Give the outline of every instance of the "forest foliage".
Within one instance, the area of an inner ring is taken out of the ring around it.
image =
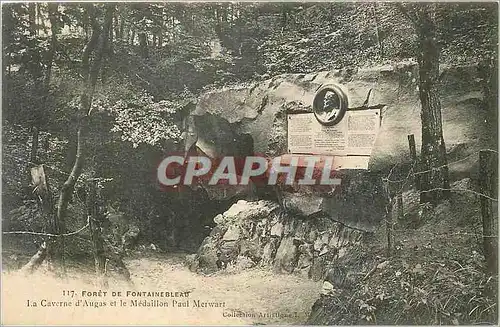
[[[153,168],[162,153],[180,150],[184,131],[182,120],[196,103],[197,98],[203,91],[222,86],[261,80],[283,73],[303,73],[333,69],[388,64],[417,58],[416,33],[404,13],[393,3],[334,3],[120,3],[115,5],[107,45],[102,52],[102,65],[97,80],[88,127],[90,131],[84,169],[76,189],[84,178],[106,178],[106,200],[131,216],[153,219],[160,213],[186,207],[181,195],[156,193]],[[3,31],[3,171],[4,209],[8,211],[33,200],[29,186],[29,166],[38,163],[46,164],[49,182],[56,190],[62,185],[71,169],[76,149],[75,131],[78,124],[79,97],[84,87],[82,54],[92,37],[93,24],[104,24],[107,5],[103,3],[11,3],[2,5]],[[452,65],[475,65],[495,70],[497,57],[497,6],[493,3],[456,3],[436,5],[433,12],[437,23],[437,41],[441,51],[440,63]]]

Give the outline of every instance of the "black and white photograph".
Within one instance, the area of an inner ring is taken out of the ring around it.
[[[2,48],[1,325],[33,325],[181,326],[186,325],[498,325],[498,2],[264,1],[64,2],[13,1],[1,3]]]

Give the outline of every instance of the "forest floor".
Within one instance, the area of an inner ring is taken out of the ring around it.
[[[314,325],[364,325],[368,324],[393,325],[463,325],[489,324],[497,325],[498,287],[497,277],[487,272],[482,247],[483,237],[479,199],[475,194],[468,192],[453,192],[448,200],[443,201],[435,207],[420,204],[418,191],[410,190],[403,193],[404,217],[394,217],[392,232],[393,245],[390,256],[387,252],[387,228],[382,223],[369,240],[352,249],[349,253],[336,261],[336,265],[348,267],[354,273],[360,272],[359,277],[353,276],[352,283],[343,289],[332,290],[329,294],[321,295],[319,301],[315,303],[308,323]],[[452,183],[451,188],[465,190],[472,188],[469,178]],[[493,212],[498,213],[497,203],[493,202]]]
[[[370,238],[336,261],[337,265],[348,267],[353,276],[360,276],[354,284],[338,293],[324,294],[322,282],[316,282],[293,275],[280,275],[259,267],[242,271],[226,270],[207,276],[191,272],[185,265],[186,253],[166,253],[148,249],[131,253],[125,260],[133,282],[131,286],[109,267],[109,287],[105,296],[84,296],[83,292],[99,291],[91,260],[86,262],[66,261],[67,276],[64,280],[55,277],[44,263],[32,276],[19,275],[19,268],[28,261],[37,247],[20,236],[4,237],[2,253],[2,324],[40,324],[61,325],[71,323],[86,324],[201,325],[304,324],[338,325],[355,324],[403,324],[408,325],[497,323],[497,279],[485,272],[482,251],[482,235],[479,199],[471,192],[457,192],[434,208],[419,204],[417,191],[403,192],[404,216],[396,219],[393,229],[393,251],[387,256],[386,227],[383,223]],[[149,298],[128,296],[127,291],[140,292],[190,292],[188,297],[163,297]],[[455,189],[471,189],[470,180],[465,179],[452,184]],[[133,306],[133,300],[146,299],[142,306]],[[145,306],[157,299],[164,306]],[[493,202],[493,212],[498,213],[497,203]],[[93,301],[86,305],[77,300]],[[74,297],[65,293],[75,291]],[[119,296],[111,292],[122,292]],[[313,310],[313,304],[319,298]]]
[[[318,297],[321,287],[321,283],[290,275],[277,275],[268,270],[256,269],[234,272],[221,272],[208,276],[190,272],[183,262],[185,254],[144,253],[129,257],[125,263],[130,271],[133,282],[132,286],[119,278],[110,278],[106,296],[82,296],[82,291],[99,291],[91,267],[79,265],[68,268],[66,280],[55,278],[45,265],[28,278],[16,272],[3,271],[2,282],[2,324],[45,324],[58,325],[71,322],[81,324],[155,324],[159,325],[174,324],[244,325],[261,324],[301,324],[306,321],[314,302]],[[128,291],[190,292],[188,297],[160,297],[150,298],[126,296]],[[168,304],[168,307],[131,307],[131,299],[154,299]],[[223,303],[224,307],[194,307],[198,303]],[[52,308],[47,304],[62,305],[51,301],[71,302],[73,306]],[[85,300],[94,302],[89,306],[75,306],[78,300]],[[75,291],[74,297],[64,295],[63,291]],[[122,297],[112,296],[112,292],[122,292]],[[120,306],[120,300],[128,304],[125,308]],[[187,301],[190,307],[178,307]],[[118,306],[111,306],[116,299]],[[30,307],[35,301],[38,307]]]

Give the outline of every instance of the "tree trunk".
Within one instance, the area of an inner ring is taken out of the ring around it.
[[[163,44],[163,28],[164,22],[162,19],[160,27],[158,34],[158,48],[162,48]]]
[[[91,238],[93,247],[93,252],[95,264],[95,269],[98,281],[101,287],[107,287],[106,272],[106,259],[104,247],[104,239],[101,230],[104,218],[103,216],[102,203],[100,196],[98,195],[96,183],[92,181],[88,183],[87,208],[90,225]]]
[[[419,51],[417,56],[419,68],[419,95],[421,103],[422,142],[421,153],[421,164],[420,166],[423,171],[432,170],[422,174],[420,182],[421,189],[420,202],[422,203],[429,202],[436,205],[441,199],[449,196],[449,192],[440,188],[449,189],[449,182],[445,143],[443,136],[442,128],[441,105],[438,94],[439,72],[439,50],[436,41],[436,31],[434,19],[430,8],[426,7],[419,11],[416,25]]]
[[[32,127],[32,141],[30,155],[30,163],[33,164],[38,164],[37,153],[39,142],[39,135],[38,120],[35,116],[35,120]]]
[[[117,22],[119,23],[118,26],[118,31],[117,29],[118,34],[116,38],[118,40],[120,40],[120,42],[123,42],[123,39],[125,27],[125,21],[124,17],[120,14],[120,10],[118,10],[117,13]]]
[[[131,45],[134,45],[135,35],[135,29],[132,27],[130,27],[131,31],[131,35],[130,42]]]
[[[45,107],[47,103],[47,97],[49,93],[50,89],[50,85],[54,56],[56,51],[57,43],[57,37],[58,27],[57,14],[59,5],[56,1],[52,3],[48,3],[48,13],[49,19],[51,26],[51,39],[49,55],[47,59],[47,66],[44,83],[45,95],[43,99],[43,107]],[[50,194],[50,208],[45,209],[50,216],[53,221],[53,227],[58,225],[57,217],[52,217],[53,211],[53,204],[52,197]],[[50,232],[56,233],[58,229],[55,229]],[[51,193],[47,185],[48,192]]]
[[[36,36],[37,35],[36,20],[36,6],[37,4],[33,2],[29,2],[31,3],[28,3],[28,14],[29,24],[30,34],[32,34],[32,36]]]
[[[148,54],[149,54],[148,50],[148,46],[147,37],[146,33],[142,32],[138,34],[140,50],[140,55],[144,58],[148,58]]]
[[[128,45],[129,43],[129,25],[125,23],[125,21],[122,17],[121,20],[121,29],[120,34],[121,32],[121,38],[120,36],[121,41]]]
[[[42,112],[46,104],[49,93],[50,84],[53,61],[56,47],[57,37],[57,20],[56,13],[58,9],[58,3],[48,3],[48,14],[51,25],[51,38],[50,47],[46,63],[46,70],[44,78],[41,66],[42,65],[35,62],[32,63],[33,67],[33,75],[35,79],[36,91],[41,93],[41,100],[39,105],[35,104],[32,129],[32,143],[30,157],[30,162],[34,164],[38,164],[39,135]],[[30,27],[30,34],[34,37],[38,34],[38,30],[36,26],[35,15],[37,6],[36,8],[31,2],[29,7]],[[43,76],[43,85],[41,80]]]
[[[39,128],[41,116],[40,110],[41,109],[37,102],[33,106],[33,119],[31,131],[32,131],[32,140],[30,158],[31,163],[37,163],[37,153],[39,141]],[[34,79],[35,91],[37,96],[38,96],[44,93],[41,88],[42,71],[40,54],[36,48],[31,50],[31,61],[29,65],[29,70]],[[36,19],[37,3],[29,3],[28,6],[29,32],[32,38],[36,38],[38,34]]]
[[[89,38],[89,15],[88,10],[89,9],[85,8],[82,18],[82,29],[84,30],[85,36],[85,41],[88,42]]]
[[[283,3],[281,6],[281,32],[283,33],[286,28],[288,20],[288,8],[286,3]]]
[[[169,18],[164,6],[162,8],[161,14],[161,18],[157,35],[158,41],[157,39],[158,44],[158,48],[162,48],[163,44],[163,40],[164,26],[169,20]]]
[[[480,196],[480,200],[483,232],[483,250],[486,261],[486,264],[488,272],[494,275],[498,275],[498,223],[494,216],[494,211],[492,205],[492,201],[484,196]],[[497,198],[498,190],[497,192],[498,178],[497,174],[498,160],[497,161],[498,156],[490,151],[483,150],[479,152],[479,158],[480,192],[485,195],[491,198]]]
[[[112,34],[114,31],[114,38],[116,41],[120,40],[120,26],[118,17],[118,13],[115,12],[113,20],[114,20],[113,29]]]
[[[487,114],[487,125],[490,130],[490,138],[488,143],[492,146],[496,146],[498,143],[498,93],[498,64],[497,60],[491,59],[481,61],[478,65],[478,76],[482,79],[483,95],[483,102],[485,106],[485,111]]]
[[[58,2],[48,3],[48,10],[49,20],[51,24],[51,41],[49,55],[47,61],[47,66],[44,83],[44,87],[47,92],[46,93],[47,95],[50,85],[51,75],[52,71],[53,61],[56,49],[57,43],[57,39],[58,23],[56,14],[58,10]]]
[[[112,22],[110,25],[110,29],[108,31],[108,40],[106,50],[105,48],[106,54],[106,58],[108,59],[113,55],[114,51],[113,46],[114,46],[115,36],[113,30],[116,29],[116,25],[114,28]]]
[[[171,41],[174,42],[175,42],[176,35],[175,26],[175,18],[173,15],[171,18],[171,28],[172,26]]]
[[[113,15],[114,4],[108,4],[105,16],[104,27],[101,29],[93,12],[93,5],[90,6],[92,25],[92,36],[85,49],[82,56],[83,75],[86,79],[85,86],[80,97],[80,105],[78,114],[77,141],[76,153],[73,166],[70,174],[61,189],[57,205],[57,217],[60,227],[59,234],[63,234],[66,230],[65,221],[67,213],[67,208],[76,182],[81,173],[83,165],[86,127],[91,110],[92,99],[97,81],[98,74],[100,69],[104,50],[107,46]],[[58,250],[60,251],[64,269],[64,236],[61,236]],[[94,51],[94,59],[90,65],[90,57]]]

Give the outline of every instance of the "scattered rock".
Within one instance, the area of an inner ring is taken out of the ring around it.
[[[215,218],[214,216],[214,222],[217,224],[222,224],[224,220],[224,216],[222,214],[218,214]]]
[[[237,257],[239,253],[239,249],[238,244],[236,241],[224,241],[219,248],[218,255],[219,260],[226,264],[229,263],[233,262]]]
[[[217,263],[218,259],[217,251],[214,244],[208,243],[201,247],[197,255],[197,263],[192,265],[196,267],[196,270],[200,270],[207,273],[211,273],[217,271],[219,268]]]
[[[322,211],[322,206],[323,198],[312,194],[285,193],[284,192],[284,196],[287,208],[300,216],[308,217],[318,213]]]
[[[250,202],[243,200],[239,200],[237,203],[232,205],[223,215],[228,221],[239,219],[250,219],[260,217],[266,217],[280,206],[278,204],[271,201],[259,200],[261,201]]]
[[[281,222],[277,222],[279,223],[274,224],[271,229],[270,235],[272,236],[281,237],[283,233],[283,224]]]
[[[235,241],[239,240],[240,236],[240,232],[238,227],[236,226],[230,226],[226,232],[225,233],[222,239],[224,241]]]
[[[380,263],[377,265],[377,269],[381,270],[385,268],[388,265],[389,261],[385,260],[387,261],[384,261]]]
[[[265,264],[272,264],[274,258],[276,253],[278,244],[279,244],[279,240],[276,238],[271,238],[271,240],[264,246],[262,260],[264,265]]]
[[[322,249],[319,254],[319,256],[322,256],[327,254],[327,252],[328,254],[330,250],[329,250],[328,246],[324,245],[323,245]]]
[[[347,279],[348,273],[347,269],[344,267],[340,267],[336,266],[338,267],[333,267],[329,269],[327,273],[326,280],[336,287],[337,288],[342,288],[346,286]]]
[[[329,294],[333,293],[334,289],[334,286],[329,282],[324,280],[321,292],[321,294],[325,295],[329,295]]]
[[[293,236],[295,233],[295,229],[296,223],[295,225],[296,220],[291,220],[284,224],[283,233],[284,236]]]
[[[306,240],[311,243],[315,241],[317,237],[317,230],[315,229],[311,229],[311,231],[310,231]]]
[[[256,264],[249,258],[245,256],[238,256],[236,260],[235,268],[238,270],[242,270],[251,268],[255,266]]]
[[[304,242],[305,240],[307,231],[309,226],[307,222],[299,222],[301,223],[297,224],[297,229],[296,227],[294,238],[299,241]]]
[[[199,261],[197,259],[197,255],[195,254],[188,254],[190,255],[186,255],[185,260],[187,267],[188,265],[189,270],[194,272],[198,270]]]
[[[261,248],[259,242],[256,240],[242,240],[240,243],[240,254],[249,258],[253,261],[255,262],[259,262],[261,260],[262,256],[263,248]]]
[[[314,250],[318,252],[321,251],[321,250],[325,244],[322,239],[323,238],[319,237],[315,240],[314,245]]]
[[[416,264],[414,268],[412,270],[413,273],[418,274],[424,274],[424,270],[422,269],[422,265],[420,264]]]
[[[220,240],[226,231],[228,229],[222,225],[217,225],[212,229],[209,236],[215,240]]]
[[[274,261],[274,270],[278,272],[284,271],[290,273],[294,270],[296,263],[297,251],[297,247],[294,242],[292,238],[289,237],[282,240],[276,254]]]
[[[298,259],[297,268],[301,269],[308,268],[312,265],[313,258],[313,254],[312,247],[310,244],[301,244],[298,250],[300,254]]]

